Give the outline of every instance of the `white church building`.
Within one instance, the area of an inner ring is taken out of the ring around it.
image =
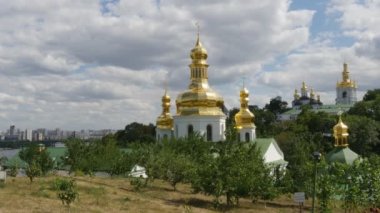
[[[225,140],[226,123],[227,116],[223,113],[224,101],[222,97],[210,88],[208,81],[208,76],[207,51],[202,45],[198,36],[196,43],[190,54],[191,59],[190,70],[190,81],[188,89],[178,95],[176,99],[176,113],[172,116],[170,113],[170,98],[166,90],[162,100],[162,113],[157,119],[156,140],[161,141],[166,138],[175,137],[175,138],[188,137],[193,133],[197,133],[204,137],[205,140],[211,142],[219,142]],[[265,162],[269,164],[277,164],[283,166],[287,165],[282,152],[275,140],[271,138],[265,139],[260,139],[256,138],[255,126],[253,121],[254,117],[253,113],[248,109],[249,94],[248,90],[244,86],[240,92],[240,110],[235,116],[235,127],[238,133],[238,140],[242,142],[249,142],[256,143],[262,153]]]

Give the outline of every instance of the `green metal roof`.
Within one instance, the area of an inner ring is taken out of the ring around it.
[[[272,143],[276,141],[272,138],[255,138],[257,139],[253,140],[253,144],[254,142],[263,154],[266,153],[266,152],[270,146],[271,142]]]
[[[331,163],[334,162],[338,162],[342,163],[349,164],[351,165],[355,160],[359,158],[359,155],[352,151],[350,148],[346,147],[335,147],[333,150],[328,153],[326,157],[327,161]]]

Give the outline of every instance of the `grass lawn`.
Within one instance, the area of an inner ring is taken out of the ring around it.
[[[221,212],[213,208],[212,197],[201,194],[192,194],[189,185],[183,184],[178,184],[177,191],[173,191],[171,187],[165,182],[158,180],[148,184],[148,186],[138,191],[134,191],[127,178],[75,177],[77,187],[79,194],[79,198],[71,205],[70,212],[126,212],[141,213],[156,212],[175,213],[182,212],[186,213]],[[32,185],[27,177],[8,178],[5,184],[0,185],[0,212],[69,212],[68,208],[63,206],[56,193],[52,188],[52,184],[57,177],[53,176],[36,178]],[[241,199],[239,207],[230,208],[223,211],[240,213],[251,212],[275,213],[299,212],[298,208],[290,197],[284,196],[273,201],[267,203],[266,208],[263,202],[253,203],[248,199]],[[308,202],[304,212],[310,211],[310,202]]]

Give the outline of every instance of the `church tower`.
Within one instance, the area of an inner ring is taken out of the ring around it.
[[[224,103],[223,98],[211,89],[208,83],[208,71],[207,56],[208,58],[207,50],[202,45],[198,34],[195,46],[191,51],[190,55],[192,62],[189,66],[190,70],[190,83],[187,90],[177,96],[176,103],[177,112],[175,116],[173,116],[174,122],[174,134],[176,138],[181,137],[189,137],[191,134],[196,133],[205,137],[206,141],[216,142],[225,140],[225,126],[226,116],[222,110]]]
[[[162,114],[157,118],[156,125],[157,126],[156,131],[156,140],[159,141],[165,140],[171,137],[172,137],[173,123],[173,119],[171,115],[170,114],[170,96],[167,95],[167,91],[165,89],[165,93],[162,97]]]
[[[335,141],[334,145],[334,149],[329,152],[326,156],[327,162],[332,163],[337,162],[347,164],[352,164],[355,160],[359,158],[359,155],[354,152],[349,148],[348,139],[349,134],[348,133],[348,125],[344,124],[341,117],[341,113],[339,113],[339,118],[338,122],[333,128],[333,134]]]
[[[252,141],[257,138],[256,137],[255,128],[256,128],[253,122],[254,117],[253,113],[249,111],[248,105],[249,97],[248,99],[249,94],[248,90],[243,86],[243,88],[240,92],[240,101],[241,105],[240,110],[235,116],[235,120],[236,128],[238,132],[238,140],[247,142]]]
[[[346,63],[343,64],[342,80],[341,82],[337,82],[336,91],[336,104],[354,104],[357,102],[357,98],[356,94],[357,86],[356,82],[351,80],[349,74],[348,67]]]

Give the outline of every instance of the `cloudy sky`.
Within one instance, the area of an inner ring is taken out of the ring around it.
[[[212,87],[223,96],[227,108],[239,106],[238,95],[243,79],[250,92],[250,104],[262,106],[274,97],[279,96],[290,103],[295,88],[299,88],[303,80],[321,95],[321,99],[325,104],[334,103],[336,81],[341,78],[342,64],[348,62],[352,78],[358,81],[360,99],[367,89],[379,88],[380,48],[380,0],[320,0],[316,1],[292,0],[191,0],[53,0],[0,0],[0,130],[4,130],[13,124],[20,128],[28,128],[99,129],[106,128],[121,129],[127,124],[134,121],[146,123],[153,122],[161,112],[160,101],[166,81],[173,104],[177,94],[187,88],[189,79],[189,53],[196,41],[196,21],[201,25],[201,39],[209,54],[209,80]]]

